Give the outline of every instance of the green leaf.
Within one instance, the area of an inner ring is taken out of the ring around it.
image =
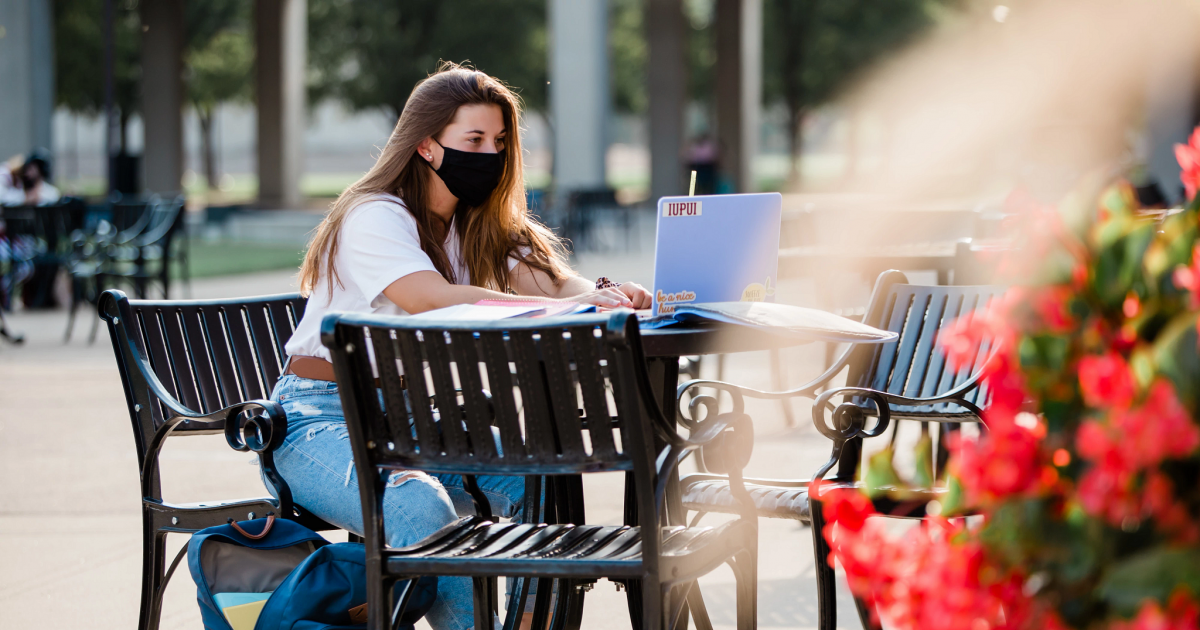
[[[948,517],[955,515],[967,509],[964,489],[958,477],[954,475],[949,475],[947,482],[947,492],[942,501],[942,507],[941,514]]]
[[[1105,307],[1111,309],[1119,309],[1128,293],[1142,277],[1144,255],[1155,235],[1153,224],[1132,221],[1118,218],[1105,223],[1098,231],[1097,239],[1099,247],[1095,270],[1095,289]]]
[[[1197,312],[1186,312],[1175,317],[1165,326],[1155,343],[1153,350],[1154,361],[1159,371],[1171,379],[1181,400],[1193,410],[1197,408],[1197,395],[1200,391],[1200,355],[1197,351]]]
[[[920,488],[931,488],[934,483],[933,473],[932,438],[928,432],[923,432],[914,447],[914,454],[915,470],[913,478],[913,484]]]
[[[903,485],[894,468],[892,447],[889,447],[870,456],[868,463],[868,468],[864,480],[868,496],[875,498],[888,492],[899,488]]]
[[[1129,363],[1138,385],[1143,390],[1149,387],[1155,375],[1155,369],[1153,353],[1149,348],[1140,347],[1132,353]]]
[[[1097,595],[1126,616],[1134,614],[1145,599],[1150,598],[1165,603],[1172,592],[1179,586],[1187,586],[1194,593],[1200,593],[1200,549],[1180,549],[1162,547],[1138,554],[1112,567],[1105,575],[1097,588]]]

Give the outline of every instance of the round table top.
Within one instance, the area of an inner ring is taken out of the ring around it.
[[[677,325],[654,329],[644,329],[640,331],[644,353],[648,357],[674,357],[710,354],[720,354],[766,350],[801,345],[813,341],[799,336],[775,334],[750,327],[715,322],[703,324]]]

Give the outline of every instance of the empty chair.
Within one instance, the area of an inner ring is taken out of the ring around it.
[[[161,288],[165,299],[170,296],[170,263],[173,258],[179,261],[182,269],[187,270],[186,243],[181,240],[179,248],[173,247],[185,224],[184,198],[180,196],[169,200],[157,200],[149,204],[148,217],[143,230],[131,239],[109,244],[107,258],[101,273],[106,282],[125,280],[132,283],[134,289],[139,297],[145,298],[150,284],[156,281]]]
[[[964,423],[980,423],[979,409],[988,401],[986,387],[980,386],[980,373],[989,349],[985,343],[972,364],[950,370],[937,338],[947,322],[983,308],[1002,294],[1004,288],[989,286],[911,286],[899,271],[887,271],[879,276],[863,322],[899,334],[898,340],[885,344],[851,346],[823,375],[796,389],[780,392],[765,392],[717,381],[693,380],[679,386],[678,397],[693,396],[689,408],[715,408],[717,400],[701,390],[708,387],[730,394],[733,414],[741,412],[745,397],[775,399],[802,397],[814,399],[813,421],[820,433],[832,441],[832,457],[809,479],[747,479],[743,480],[759,517],[793,519],[811,525],[818,586],[819,628],[832,630],[836,624],[834,573],[826,561],[830,551],[822,533],[824,522],[818,503],[809,501],[809,484],[837,468],[824,487],[862,487],[859,475],[864,439],[889,434],[894,445],[899,430],[898,420],[917,421],[922,435],[928,435],[931,425],[936,427],[936,444],[926,465],[936,479],[942,480],[947,458],[946,439]],[[681,482],[684,508],[697,512],[693,524],[708,512],[739,513],[741,507],[730,475],[704,473],[686,476]],[[946,489],[937,483],[919,493],[920,498],[901,507],[883,496],[875,501],[877,512],[909,518],[924,518],[926,503],[944,495]],[[847,368],[846,386],[817,393]],[[863,602],[856,601],[863,626],[870,627],[869,613]],[[722,472],[719,466],[707,461],[710,472]]]

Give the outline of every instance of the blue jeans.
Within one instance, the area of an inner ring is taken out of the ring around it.
[[[316,516],[336,526],[361,535],[363,530],[360,498],[348,434],[336,383],[302,378],[291,374],[281,377],[270,398],[282,405],[288,417],[288,435],[274,456],[277,469],[290,488],[295,502]],[[474,506],[460,475],[430,474],[417,471],[395,471],[389,475],[384,496],[385,530],[389,547],[400,547],[415,544],[461,516],[474,514]],[[473,626],[472,582],[470,578],[440,576],[438,584],[438,597],[427,618],[434,630],[466,630]],[[524,497],[524,478],[515,476],[478,476],[477,481],[496,515],[519,520]]]

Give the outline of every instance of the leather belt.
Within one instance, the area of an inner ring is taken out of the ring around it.
[[[332,363],[322,358],[318,357],[299,355],[292,355],[289,359],[285,374],[292,374],[305,379],[336,382],[334,370]],[[406,389],[406,376],[400,375],[401,389]],[[377,377],[374,381],[376,387],[381,386]]]

